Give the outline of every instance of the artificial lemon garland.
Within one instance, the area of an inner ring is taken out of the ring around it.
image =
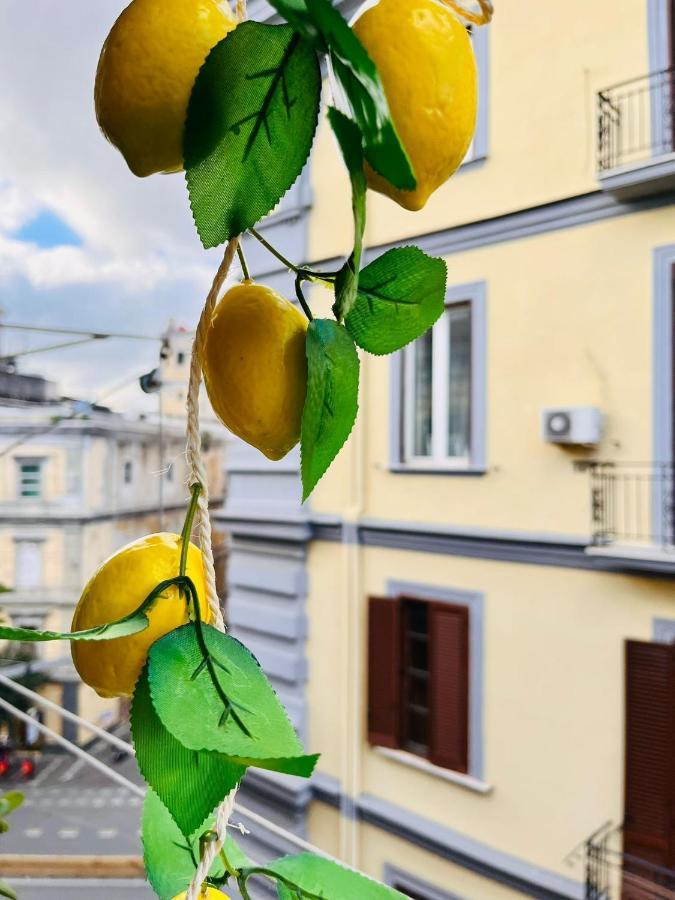
[[[26,641],[71,640],[74,661],[83,679],[105,696],[133,694],[132,735],[140,770],[150,785],[143,812],[144,855],[149,879],[161,899],[223,896],[214,889],[234,878],[244,900],[248,900],[247,879],[261,875],[273,880],[284,897],[385,900],[403,895],[335,862],[310,853],[284,857],[263,867],[254,865],[226,835],[238,784],[250,765],[309,778],[318,757],[306,755],[274,691],[249,651],[227,634],[216,590],[207,489],[199,426],[199,391],[203,375],[212,405],[226,426],[274,460],[283,457],[300,438],[303,499],[309,495],[347,439],[357,413],[359,362],[356,346],[375,354],[393,353],[422,335],[443,313],[447,265],[414,247],[393,248],[362,268],[367,184],[409,209],[419,209],[462,162],[474,132],[477,77],[470,40],[456,13],[471,24],[487,23],[493,14],[490,0],[478,0],[480,13],[455,0],[380,0],[349,27],[329,0],[270,0],[289,25],[246,23],[246,0],[236,0],[236,17],[214,0],[133,0],[114,25],[102,51],[96,82],[96,110],[102,128],[138,176],[185,168],[194,220],[205,247],[227,244],[203,309],[194,339],[187,400],[187,457],[192,498],[181,535],[153,535],[122,549],[99,569],[84,591],[69,634],[0,627],[0,637]],[[339,270],[325,273],[291,263],[254,228],[274,208],[302,171],[316,130],[320,99],[319,54],[327,54],[348,114],[332,108],[327,112],[351,180],[355,248]],[[294,273],[296,295],[305,317],[285,298],[251,281],[239,237],[248,232]],[[335,291],[334,319],[314,319],[303,292],[304,282],[321,282]],[[422,59],[441,77],[418,79],[402,91],[401,75]],[[237,254],[246,280],[218,299]],[[402,18],[407,24],[397,40],[398,63],[392,65],[390,38]],[[278,384],[262,384],[256,373],[272,365]],[[201,555],[189,542],[195,516]],[[430,108],[433,114],[416,129],[417,116]]]

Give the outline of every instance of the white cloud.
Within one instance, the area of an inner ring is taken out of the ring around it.
[[[129,172],[119,152],[104,140],[96,123],[93,105],[94,78],[101,45],[126,0],[0,0],[0,284],[6,321],[87,329],[160,334],[171,317],[194,328],[221,251],[203,252],[194,228],[182,175],[138,179]],[[25,358],[24,371],[41,371],[60,382],[65,391],[90,398],[108,385],[156,365],[156,349],[153,345],[108,342],[87,347]],[[51,210],[82,238],[82,245],[46,249],[12,239],[12,233],[42,209]],[[11,349],[34,345],[35,341],[15,333],[4,336]]]

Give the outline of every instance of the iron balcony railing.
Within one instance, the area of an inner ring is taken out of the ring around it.
[[[566,859],[572,864],[582,858],[584,869],[584,900],[671,900],[675,895],[675,871],[624,852],[622,848],[623,838],[623,826],[607,822],[573,851]]]
[[[647,548],[656,548],[673,553],[675,559],[675,468],[673,463],[630,463],[607,461],[584,461],[576,462],[576,469],[590,472],[591,529],[592,545],[600,547],[616,544],[627,544]]]
[[[598,167],[601,174],[626,165],[635,165],[654,157],[670,154],[675,150],[675,68],[670,68],[620,83],[597,93]]]

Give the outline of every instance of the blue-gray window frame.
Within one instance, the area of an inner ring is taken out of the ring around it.
[[[670,66],[670,56],[668,43],[669,15],[667,0],[647,0],[648,48],[649,67],[651,73],[662,71]],[[664,91],[655,90],[650,93],[652,140],[652,147],[663,146],[664,142],[664,136],[662,132],[664,119]]]
[[[434,586],[422,583],[388,579],[386,588],[387,596],[392,598],[403,596],[438,602],[464,606],[469,610],[469,658],[468,775],[479,780],[484,780],[484,607],[484,597],[483,593],[448,587]]]
[[[675,297],[673,293],[673,270],[675,266],[675,244],[655,248],[653,252],[653,327],[652,348],[653,370],[652,425],[653,463],[672,463],[673,433],[673,380],[672,376],[675,356],[672,339],[672,318],[675,314]],[[652,532],[659,541],[666,543],[670,535],[663,533],[667,526],[664,522],[663,510],[667,501],[665,493],[668,489],[667,479],[655,478],[653,483],[652,506]]]
[[[446,307],[461,303],[469,303],[471,311],[471,432],[469,462],[464,466],[423,464],[405,461],[404,448],[405,409],[404,396],[404,357],[407,347],[391,356],[390,363],[389,461],[389,470],[396,472],[403,472],[455,474],[484,474],[487,463],[486,433],[487,423],[487,291],[486,282],[482,281],[451,286],[446,292]]]
[[[473,154],[471,159],[465,163],[464,167],[483,161],[487,158],[489,147],[489,46],[490,26],[473,28],[472,39],[477,68],[478,82],[478,104],[476,126],[473,142]]]

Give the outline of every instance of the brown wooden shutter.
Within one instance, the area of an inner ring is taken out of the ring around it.
[[[399,600],[394,598],[369,597],[368,662],[368,739],[372,745],[393,748],[400,747],[401,648],[401,620]]]
[[[675,864],[675,645],[626,641],[626,704],[624,853],[670,868]]]
[[[469,612],[466,607],[443,604],[431,604],[429,630],[430,638],[430,704],[431,712],[430,735],[430,762],[460,772],[468,772],[468,639]]]

